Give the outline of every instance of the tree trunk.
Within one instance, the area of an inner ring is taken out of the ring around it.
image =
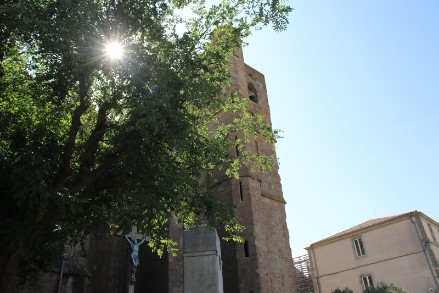
[[[45,230],[51,230],[59,218],[59,213],[56,206],[53,201],[50,201],[46,214],[42,220],[28,227],[28,231],[22,231],[25,235],[19,240],[13,243],[5,239],[0,239],[0,293],[20,292],[20,287],[26,279],[26,274],[34,264],[32,257],[34,247],[37,242],[40,241]],[[27,241],[24,240],[25,237]]]
[[[21,261],[22,263],[23,254],[19,249],[14,252],[10,251],[5,251],[1,252],[0,269],[0,292],[18,292],[18,288],[19,278],[20,273],[19,270]]]

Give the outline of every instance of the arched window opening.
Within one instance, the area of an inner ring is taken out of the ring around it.
[[[249,99],[255,103],[258,103],[258,99],[257,92],[255,88],[252,84],[249,83],[248,86],[248,95]]]

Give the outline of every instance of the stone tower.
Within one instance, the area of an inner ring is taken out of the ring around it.
[[[287,293],[296,292],[294,272],[286,220],[285,205],[277,166],[269,173],[253,172],[248,168],[243,168],[240,172],[239,180],[232,179],[224,175],[217,175],[216,183],[212,188],[213,194],[223,202],[234,207],[234,213],[239,223],[247,227],[243,234],[245,242],[241,243],[229,242],[221,240],[222,270],[225,293]],[[232,83],[230,91],[238,93],[241,98],[249,100],[247,110],[254,114],[261,113],[265,118],[267,123],[271,125],[265,78],[262,74],[244,63],[242,49],[238,48],[231,63]],[[169,293],[183,293],[183,256],[180,254],[175,257],[169,257],[169,271],[168,275]],[[246,146],[248,151],[269,155],[274,154],[275,150],[262,139],[258,138],[252,143]],[[182,239],[182,228],[172,222],[170,228],[172,238],[178,241]],[[233,114],[222,114],[221,120],[226,123],[233,120]],[[233,148],[230,155],[239,157],[239,152]],[[234,138],[239,139],[239,132]]]
[[[286,222],[285,203],[283,196],[277,167],[269,173],[253,172],[247,168],[241,169],[239,181],[225,177],[219,179],[213,189],[214,194],[225,202],[233,205],[235,215],[238,221],[246,227],[244,234],[245,242],[241,243],[228,242],[222,241],[221,245],[222,249],[223,265],[224,291],[228,293],[247,293],[296,292],[293,267],[288,230]],[[244,63],[242,49],[238,48],[235,53],[236,57],[232,60],[231,69],[233,78],[232,85],[232,91],[236,91],[241,98],[250,99],[247,110],[253,114],[260,113],[266,118],[266,122],[271,125],[270,114],[264,75]],[[274,154],[275,150],[262,139],[258,138],[254,142],[247,146],[248,150],[260,154]],[[230,114],[230,117],[221,117],[226,121],[234,118]],[[234,156],[240,156],[236,150],[232,150]],[[235,138],[240,138],[238,133]]]

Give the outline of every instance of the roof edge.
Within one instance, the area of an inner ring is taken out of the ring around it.
[[[349,238],[355,235],[360,234],[366,231],[370,231],[382,226],[386,226],[393,223],[398,222],[411,217],[420,215],[435,223],[439,225],[436,221],[427,216],[421,212],[415,210],[410,212],[388,217],[388,219],[375,223],[365,227],[358,227],[356,230],[355,227],[360,226],[370,221],[374,220],[374,219],[364,222],[328,237],[313,243],[304,248],[307,250],[344,239]]]

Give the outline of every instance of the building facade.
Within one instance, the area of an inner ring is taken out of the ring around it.
[[[281,293],[295,292],[294,272],[286,220],[285,206],[279,174],[276,166],[273,171],[266,173],[254,171],[247,168],[241,169],[239,180],[223,177],[218,179],[216,184],[213,188],[214,194],[223,201],[234,206],[234,212],[238,221],[246,227],[244,234],[245,243],[221,242],[222,247],[224,283],[224,291],[230,293],[283,292]],[[237,92],[241,98],[249,99],[247,110],[253,114],[261,113],[265,118],[267,123],[271,125],[270,113],[264,75],[245,64],[241,47],[236,52],[231,68],[233,78],[231,90]],[[248,150],[255,153],[267,155],[273,155],[275,150],[261,138],[257,138],[254,142],[247,146]],[[223,118],[224,122],[234,118],[231,114]],[[232,155],[239,156],[236,151],[232,149]],[[235,136],[239,138],[239,133]]]
[[[355,292],[361,292],[365,289],[380,282],[390,282],[407,290],[411,293],[417,293],[438,292],[439,284],[439,268],[438,264],[439,252],[439,224],[421,212],[414,211],[405,214],[373,219],[312,244],[307,248],[311,263],[315,292],[330,292],[337,288],[341,289],[347,287]]]
[[[221,240],[221,248],[223,272],[224,292],[229,293],[271,293],[276,292],[283,293],[296,292],[294,271],[286,219],[285,206],[277,165],[270,173],[254,171],[244,167],[240,172],[238,180],[228,177],[223,174],[217,174],[216,183],[211,187],[214,195],[223,202],[234,207],[234,213],[239,223],[247,227],[243,233],[244,243],[239,243]],[[237,92],[241,98],[249,100],[247,110],[253,114],[261,113],[265,118],[267,123],[271,125],[270,114],[265,80],[262,74],[244,63],[242,49],[238,48],[235,52],[235,57],[231,63],[232,82],[230,92]],[[175,257],[169,257],[169,293],[182,293],[182,255]],[[273,147],[264,142],[264,138],[260,137],[247,146],[247,150],[255,153],[267,155],[275,154]],[[174,225],[171,230],[175,240],[181,239],[182,229]],[[222,114],[221,120],[226,123],[234,119],[233,114]],[[239,151],[232,149],[230,154],[239,158]],[[239,140],[240,134],[236,133],[235,138]]]

